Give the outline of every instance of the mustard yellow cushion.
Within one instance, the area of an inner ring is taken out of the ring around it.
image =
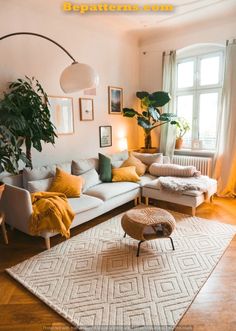
[[[48,191],[51,192],[55,192],[64,193],[68,198],[73,197],[79,197],[81,194],[84,181],[82,177],[72,175],[64,171],[59,168],[56,168],[56,174],[54,179]]]
[[[121,182],[125,181],[130,182],[136,182],[140,181],[140,177],[137,175],[136,171],[135,166],[128,166],[130,167],[125,167],[112,169],[112,181],[115,182]]]
[[[121,167],[124,167],[135,166],[136,172],[138,176],[140,176],[144,175],[145,172],[147,167],[144,163],[134,156],[132,155],[130,155],[128,159],[124,161]]]

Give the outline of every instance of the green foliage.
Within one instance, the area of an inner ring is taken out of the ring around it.
[[[18,79],[9,85],[10,92],[4,94],[4,98],[0,102],[0,123],[7,127],[15,138],[20,149],[23,143],[25,143],[26,149],[26,155],[29,161],[30,166],[32,167],[31,152],[32,145],[37,150],[41,152],[42,150],[42,142],[50,143],[54,144],[56,135],[54,126],[50,120],[50,112],[48,106],[48,98],[38,80],[26,77],[26,80]]]
[[[176,125],[177,129],[176,138],[179,139],[177,138],[182,138],[186,133],[186,132],[190,130],[190,126],[186,119],[182,117],[177,117],[174,124]]]
[[[22,151],[20,147],[20,142],[16,140],[16,139],[12,133],[5,126],[1,125],[0,126],[0,172],[5,170],[11,173],[16,174],[18,173],[18,163],[21,159],[26,165],[28,165],[28,161],[25,154]]]
[[[174,114],[166,113],[161,113],[159,107],[163,107],[165,105],[171,100],[170,95],[166,92],[162,91],[158,91],[150,94],[144,91],[136,93],[137,98],[141,99],[141,104],[142,112],[140,113],[135,110],[131,108],[123,108],[123,116],[133,118],[131,117],[136,117],[138,125],[144,129],[145,137],[145,148],[151,148],[151,131],[161,125],[167,123],[176,124],[174,120],[173,121]],[[147,138],[148,135],[148,140]]]

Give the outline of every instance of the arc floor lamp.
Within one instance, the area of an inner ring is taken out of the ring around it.
[[[60,79],[60,85],[62,89],[65,93],[70,93],[78,91],[95,87],[98,85],[99,79],[98,75],[92,67],[86,64],[81,63],[77,62],[73,56],[62,46],[58,43],[52,39],[48,37],[41,34],[30,32],[16,32],[14,33],[8,34],[1,37],[0,36],[0,40],[3,40],[7,38],[19,35],[29,35],[39,37],[47,40],[51,42],[57,46],[67,54],[73,62],[72,64],[65,68],[61,74]]]

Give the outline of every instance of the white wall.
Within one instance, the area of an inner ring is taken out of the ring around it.
[[[44,34],[62,44],[78,61],[89,64],[96,69],[100,77],[100,84],[94,97],[95,117],[94,122],[81,122],[79,119],[78,98],[83,96],[82,92],[71,95],[74,99],[74,117],[75,131],[74,135],[60,136],[54,147],[49,144],[45,145],[41,154],[33,150],[33,165],[39,165],[70,160],[74,158],[80,158],[96,156],[99,150],[105,153],[118,150],[118,139],[119,135],[127,136],[129,140],[129,148],[137,148],[137,127],[132,120],[124,118],[120,115],[108,115],[108,95],[107,91],[108,85],[124,87],[124,106],[131,107],[134,102],[139,80],[138,65],[138,45],[137,40],[121,33],[117,33],[109,27],[96,24],[96,18],[82,18],[77,15],[69,15],[62,12],[56,5],[46,1],[43,4],[34,0],[12,0],[2,2],[0,14],[0,30],[2,35],[18,31],[29,31]],[[16,36],[0,42],[0,93],[5,90],[9,82],[25,75],[34,76],[39,80],[48,95],[59,96],[64,95],[59,86],[59,80],[60,74],[65,67],[70,64],[70,59],[58,48],[45,40],[28,36]],[[113,147],[99,149],[99,125],[112,125],[113,133]]]
[[[231,39],[236,37],[236,21],[228,20],[226,17],[225,20],[220,22],[216,20],[215,24],[207,24],[190,28],[189,29],[172,31],[172,33],[162,34],[157,40],[154,34],[152,37],[142,41],[140,47],[140,89],[152,92],[162,89],[162,54],[164,51],[177,50],[190,46],[190,45],[206,43],[221,44],[225,45],[226,39]],[[159,139],[158,132],[153,133],[154,143],[159,144]]]

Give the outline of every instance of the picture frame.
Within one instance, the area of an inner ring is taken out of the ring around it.
[[[109,147],[112,146],[112,126],[99,126],[99,136],[100,146],[101,148],[105,147]]]
[[[74,132],[74,117],[73,102],[73,98],[71,97],[52,96],[48,96],[49,103],[49,107],[51,120],[54,125],[56,129],[56,133],[59,135],[66,135],[73,134]]]
[[[108,106],[109,114],[114,114],[118,115],[122,114],[123,104],[123,88],[119,87],[108,86]]]
[[[94,119],[94,106],[93,99],[91,98],[79,98],[79,102],[80,116],[80,121],[93,121]]]

